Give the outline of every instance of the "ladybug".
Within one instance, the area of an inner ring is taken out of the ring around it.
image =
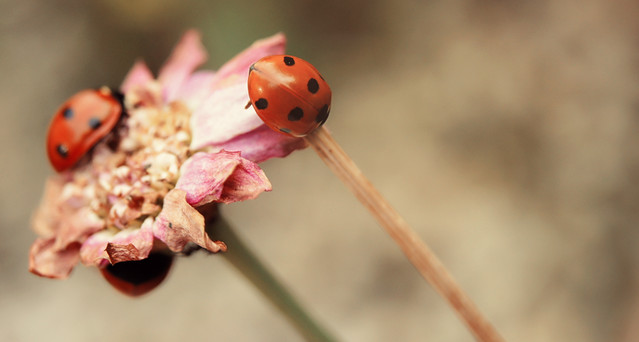
[[[262,58],[249,67],[248,88],[250,102],[259,116],[270,128],[288,135],[299,137],[305,136],[323,124],[328,117],[330,111],[332,91],[324,79],[312,64],[300,58],[288,55],[275,55]]]
[[[58,173],[71,168],[90,151],[92,147],[111,132],[119,121],[123,114],[122,95],[113,91],[106,87],[96,90],[84,90],[74,95],[69,99],[58,109],[51,122],[48,133],[47,142],[47,153],[51,164]]]
[[[134,297],[140,296],[149,292],[158,286],[166,277],[171,268],[174,258],[172,254],[161,252],[150,252],[148,258],[136,261],[126,261],[111,265],[110,264],[105,267],[100,269],[103,276],[115,289],[126,295]]]

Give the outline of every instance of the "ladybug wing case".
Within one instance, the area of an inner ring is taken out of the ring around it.
[[[324,123],[330,110],[331,96],[331,90],[317,70],[309,63],[296,57],[282,55],[266,57],[255,63],[251,68],[249,74],[249,96],[257,113],[268,126],[277,131],[290,135],[299,137],[306,135]]]
[[[59,108],[51,122],[47,139],[47,152],[51,163],[55,170],[60,172],[70,168],[80,160],[95,144],[111,132],[117,123],[122,113],[122,108],[120,102],[112,96],[111,92],[106,90],[85,90],[74,95]]]

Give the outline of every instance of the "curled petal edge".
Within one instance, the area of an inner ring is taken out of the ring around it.
[[[133,228],[120,231],[116,233],[106,230],[93,234],[82,246],[80,251],[81,261],[87,265],[94,265],[100,267],[126,261],[135,261],[145,259],[151,251],[153,246],[153,218],[147,218],[140,228]]]
[[[55,238],[47,239],[38,238],[33,244],[30,250],[29,257],[29,271],[39,276],[56,279],[66,279],[80,258],[79,254],[80,244],[74,243],[61,250],[55,249]]]
[[[178,189],[173,189],[167,193],[164,199],[164,207],[156,219],[153,228],[154,236],[163,242],[174,252],[179,252],[183,251],[186,245],[191,242],[196,244],[214,253],[219,252],[225,252],[227,248],[223,242],[211,240],[205,230],[205,221],[203,216],[194,208],[186,202],[186,191]]]
[[[180,189],[186,191],[186,201],[191,205],[197,207],[212,202],[229,203],[256,198],[260,194],[265,191],[269,191],[273,188],[267,177],[257,164],[242,157],[240,152],[231,152],[222,150],[216,153],[210,153],[198,152],[183,164],[181,170],[181,176],[176,185],[176,189]]]

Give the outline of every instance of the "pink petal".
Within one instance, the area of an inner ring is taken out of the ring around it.
[[[134,65],[130,71],[129,71],[120,87],[120,91],[125,94],[135,87],[141,86],[153,80],[153,76],[151,72],[143,60],[138,60]]]
[[[54,249],[58,250],[62,250],[74,242],[82,243],[88,237],[92,234],[103,229],[105,224],[103,219],[99,218],[89,207],[84,207],[71,214],[62,217],[60,223],[60,227],[56,234]]]
[[[247,81],[249,67],[258,60],[266,56],[273,55],[283,54],[286,46],[286,39],[285,35],[281,33],[278,33],[273,36],[256,41],[252,45],[223,65],[218,71],[216,76],[218,80],[222,80],[233,74],[237,74],[246,78],[242,81]]]
[[[153,247],[153,226],[154,220],[151,218],[147,218],[142,225],[140,229],[137,229],[130,233],[123,235],[124,231],[117,234],[115,236],[108,244],[106,248],[106,251],[112,264],[124,261],[128,261],[141,260],[147,258]]]
[[[176,188],[186,191],[186,201],[193,206],[198,206],[215,201],[215,202],[228,203],[256,198],[261,192],[272,190],[271,185],[264,173],[257,164],[241,157],[239,152],[220,151],[216,153],[197,153],[183,164]]]
[[[223,242],[211,240],[205,231],[205,222],[204,218],[197,210],[187,203],[185,198],[186,192],[179,189],[173,189],[165,195],[163,209],[156,219],[153,229],[154,235],[168,246],[173,252],[179,252],[183,250],[187,243],[192,242],[212,252],[226,251],[226,246]]]
[[[212,93],[193,114],[191,120],[192,140],[190,148],[194,150],[207,146],[223,142],[250,131],[264,124],[252,108],[253,107],[245,108],[249,101],[248,93],[246,82],[237,82],[231,86],[219,89]]]
[[[178,91],[176,97],[187,104],[187,106],[193,110],[199,107],[203,100],[210,95],[216,80],[214,71],[197,71],[191,75]]]
[[[33,244],[30,250],[29,259],[29,271],[39,276],[51,278],[62,279],[66,279],[79,259],[79,244],[71,244],[61,251],[54,248],[55,242],[55,238],[47,239],[38,238]]]
[[[165,88],[165,98],[167,102],[174,100],[179,89],[195,69],[206,61],[207,57],[207,53],[204,48],[201,42],[201,37],[199,32],[195,30],[190,30],[185,33],[180,41],[174,49],[171,55],[160,71],[158,78]]]
[[[86,265],[105,266],[108,264],[108,255],[105,250],[109,240],[113,238],[116,232],[109,230],[104,230],[90,236],[82,245],[80,249],[80,259],[82,263]]]
[[[117,232],[105,230],[93,235],[85,241],[80,250],[81,259],[84,264],[89,265],[103,266],[109,263],[114,264],[125,261],[132,261],[145,259],[149,254],[153,246],[153,218],[147,218],[139,229],[137,228],[127,229]]]
[[[285,157],[295,150],[306,148],[308,145],[304,139],[288,136],[274,131],[263,123],[260,127],[252,131],[236,137],[224,143],[213,145],[214,149],[221,149],[233,151],[241,151],[243,157],[256,163],[260,163],[274,157]]]
[[[238,76],[238,80],[233,80],[229,83],[242,83],[245,87],[248,74],[248,70],[251,64],[263,57],[275,54],[283,54],[285,50],[286,39],[283,34],[279,33],[271,37],[256,41],[248,48],[223,65],[217,73],[209,72],[197,72],[187,79],[177,91],[176,95],[172,98],[184,100],[190,108],[194,109],[216,89],[224,88],[229,84],[228,80],[229,76]],[[244,105],[249,101],[247,97]]]
[[[50,177],[46,180],[44,193],[37,209],[32,219],[32,224],[33,228],[38,235],[42,237],[52,237],[58,229],[59,223],[63,216],[63,214],[58,205],[60,197],[65,181],[63,178],[56,175]]]
[[[164,103],[162,92],[162,85],[156,81],[152,80],[149,82],[131,87],[125,94],[125,104],[131,111],[131,108],[150,107],[160,108]]]

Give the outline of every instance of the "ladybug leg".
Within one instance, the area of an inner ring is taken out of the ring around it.
[[[247,108],[251,107],[252,104],[250,100],[249,101],[245,107],[245,109],[249,109]]]

